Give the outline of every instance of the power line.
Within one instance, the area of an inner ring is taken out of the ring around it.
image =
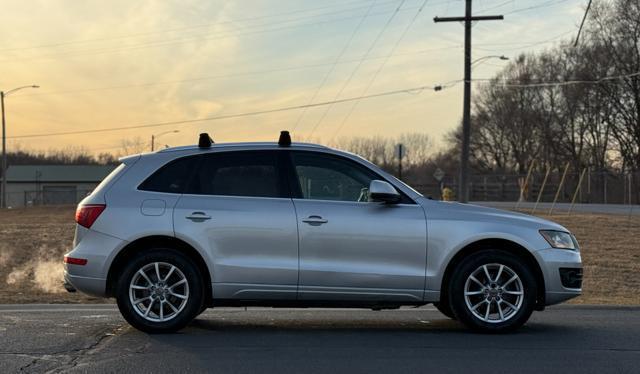
[[[145,42],[122,47],[81,50],[66,51],[61,53],[46,54],[14,59],[8,59],[0,60],[0,62],[25,61],[63,57],[85,56],[109,53],[115,53],[156,47],[160,47],[191,42],[216,40],[249,35],[262,34],[270,32],[275,32],[303,27],[344,21],[360,17],[360,15],[318,21],[311,23],[300,23],[288,26],[271,27],[275,25],[297,22],[306,19],[320,17],[317,15],[276,22],[269,25],[264,25],[252,26],[253,31],[239,32],[232,32],[228,31],[222,32],[214,32],[212,36],[203,36],[212,33],[206,33],[200,36],[194,37],[171,39],[165,39],[157,41]],[[392,12],[392,11],[381,11],[372,15],[386,14]],[[337,13],[344,13],[344,11],[337,11],[339,12],[326,13],[319,16],[324,16]],[[272,28],[261,28],[265,26]],[[391,3],[391,1],[382,4]],[[360,6],[358,9],[364,8]]]
[[[487,13],[487,12],[504,6],[511,3],[514,3],[515,0],[508,0],[487,8],[484,8],[480,11],[476,13],[478,14],[483,14]]]
[[[573,80],[563,81],[547,82],[521,83],[507,83],[510,81],[517,81],[517,79],[503,79],[501,80],[484,78],[482,79],[473,79],[474,82],[488,82],[494,85],[499,85],[507,87],[522,88],[528,88],[549,87],[558,86],[556,87],[564,86],[586,84],[599,84],[608,81],[630,78],[640,76],[640,72],[633,73],[620,75],[609,76],[593,80]]]
[[[173,125],[182,124],[189,124],[201,122],[214,121],[267,114],[302,109],[309,107],[317,107],[342,103],[358,100],[381,97],[400,94],[417,94],[427,89],[440,90],[443,86],[437,86],[426,85],[417,87],[396,90],[361,96],[308,104],[269,109],[225,115],[193,119],[144,124],[95,129],[30,134],[23,135],[9,136],[7,138],[15,139],[58,136],[95,133],[113,132],[118,131],[145,128],[149,128]]]
[[[541,4],[533,6],[522,8],[517,9],[504,13],[506,15],[522,12],[523,12],[536,9],[549,7],[557,5],[563,3],[565,3],[570,0],[551,0]]]
[[[479,47],[477,46],[498,45],[506,45],[508,44],[492,43],[482,43],[476,44],[475,48],[482,51],[492,52],[501,51],[512,51],[521,50],[529,48],[536,46],[550,43],[559,39],[565,36],[574,32],[574,30],[571,30],[564,32],[553,37],[548,39],[537,42],[530,43],[519,47],[503,48],[487,48]],[[512,43],[515,44],[521,44],[519,43]]]
[[[432,89],[436,91],[451,87],[464,81],[461,79],[447,82],[441,85],[426,85],[410,88],[401,89],[354,97],[335,100],[302,105],[277,108],[233,114],[201,118],[175,121],[135,125],[96,129],[29,134],[24,135],[8,136],[7,139],[35,138],[39,137],[73,135],[80,134],[111,132],[142,128],[148,128],[182,124],[188,124],[201,122],[214,121],[288,111],[302,109],[306,107],[317,107],[360,100],[402,94],[419,94],[428,89]],[[530,87],[560,86],[580,84],[598,84],[605,81],[629,78],[640,76],[640,71],[635,73],[605,77],[594,80],[578,80],[519,84],[507,83],[510,80],[503,80],[505,84],[493,79],[473,79],[472,82],[486,82],[511,87],[519,87],[523,88]]]
[[[390,17],[379,32],[374,40],[367,50],[363,57],[359,62],[350,75],[344,83],[339,91],[335,94],[334,100],[338,98],[349,84],[361,66],[365,59],[373,49],[392,21],[398,13],[404,4],[406,0],[401,0],[394,13]],[[316,130],[320,125],[326,117],[331,107],[331,105],[326,108],[326,109],[310,132],[309,137],[311,138]]]
[[[324,67],[333,65],[336,62],[328,62],[322,63],[318,62],[312,64],[292,66],[287,66],[279,68],[241,72],[219,75],[196,77],[175,80],[150,82],[127,84],[89,88],[56,91],[28,94],[23,94],[15,97],[14,99],[25,98],[35,96],[40,96],[61,95],[123,89],[128,88],[147,87],[161,85],[179,84],[202,81],[248,76],[308,69]],[[445,47],[431,48],[409,52],[397,53],[390,57],[396,57],[421,54],[438,51],[462,48],[462,45]],[[354,58],[356,59],[340,60],[336,64],[347,64],[359,62],[362,58]],[[387,55],[366,57],[365,60],[387,59]]]
[[[300,9],[292,11],[282,12],[258,16],[233,19],[226,21],[220,21],[216,22],[184,27],[127,34],[115,36],[81,40],[69,41],[21,47],[9,47],[0,49],[0,52],[4,52],[24,50],[28,50],[46,48],[53,48],[63,46],[78,44],[83,44],[106,41],[119,40],[157,34],[163,34],[181,31],[204,28],[223,24],[248,21],[252,21],[261,19],[278,17],[292,14],[313,12],[319,10],[334,8],[346,5],[371,2],[371,0],[360,0],[349,2],[307,9]]]
[[[588,4],[585,11],[584,15],[579,28],[574,45],[574,47],[577,47],[580,37],[582,30],[588,15],[590,8],[592,4],[592,0],[589,0]]]
[[[321,89],[323,88],[327,81],[329,77],[333,72],[339,61],[350,46],[356,34],[357,34],[365,20],[368,17],[371,10],[375,4],[377,0],[374,0],[368,9],[352,32],[346,43],[327,72],[324,76],[320,84],[315,91],[309,101],[311,104],[316,98]],[[304,108],[298,117],[294,125],[293,130],[294,132],[298,127],[308,108]]]
[[[414,16],[406,26],[402,33],[394,45],[389,53],[378,68],[362,92],[362,95],[366,94],[377,78],[379,74],[385,67],[390,57],[394,54],[396,49],[405,37],[409,30],[421,13],[423,9],[427,4],[428,0],[424,0],[422,4]],[[360,101],[355,101],[352,105],[344,118],[332,136],[332,140],[340,132],[344,125],[348,120],[355,109],[358,105]]]

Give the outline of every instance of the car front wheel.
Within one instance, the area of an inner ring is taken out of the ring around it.
[[[152,249],[141,253],[130,260],[123,270],[117,286],[116,296],[118,306],[124,318],[134,327],[142,331],[153,333],[171,332],[179,330],[188,324],[200,311],[203,306],[203,287],[201,277],[197,267],[190,259],[178,251],[167,249]]]
[[[500,332],[513,330],[523,325],[528,319],[534,310],[536,298],[536,282],[532,271],[522,259],[508,252],[496,250],[483,250],[467,257],[458,266],[449,285],[449,295],[451,302],[451,308],[454,314],[459,320],[472,329],[488,332]]]

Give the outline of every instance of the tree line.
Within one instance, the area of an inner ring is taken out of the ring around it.
[[[599,171],[634,172],[640,170],[640,2],[636,0],[594,1],[583,34],[576,47],[569,41],[540,53],[520,55],[474,94],[471,143],[472,165],[476,173],[525,173],[534,160],[559,170],[568,162],[575,171],[588,167]],[[461,128],[449,135],[448,142],[453,148],[459,149]]]

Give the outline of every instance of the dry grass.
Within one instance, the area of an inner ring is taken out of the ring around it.
[[[62,255],[71,248],[74,228],[73,217],[74,208],[69,206],[20,209],[0,211],[0,303],[85,303],[106,302],[79,293],[69,294],[62,288]],[[549,218],[562,224],[575,233],[581,245],[581,252],[585,268],[584,295],[572,302],[576,303],[640,305],[640,217],[630,217],[613,215],[559,214]]]
[[[26,209],[0,210],[0,303],[103,303],[105,299],[93,298],[79,293],[69,294],[62,286],[63,267],[62,256],[71,249],[74,232],[74,207],[66,206],[62,207],[38,207]]]
[[[584,270],[583,295],[571,302],[586,304],[609,304],[640,305],[640,217],[636,216],[632,217],[616,215],[573,214],[569,216],[565,214],[558,214],[550,217],[544,216],[563,225],[575,234],[580,244]]]

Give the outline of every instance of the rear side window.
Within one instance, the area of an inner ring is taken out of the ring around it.
[[[209,195],[263,197],[284,197],[281,180],[281,174],[278,167],[276,151],[240,151],[236,152],[224,152],[205,155],[199,169],[185,193]]]
[[[116,167],[107,177],[103,179],[100,183],[94,190],[95,191],[99,191],[116,179],[116,177],[122,173],[126,167],[127,166],[123,163],[122,163]]]
[[[189,180],[190,175],[197,163],[197,157],[191,156],[177,159],[165,165],[159,169],[139,186],[139,190],[170,193],[183,193]]]

